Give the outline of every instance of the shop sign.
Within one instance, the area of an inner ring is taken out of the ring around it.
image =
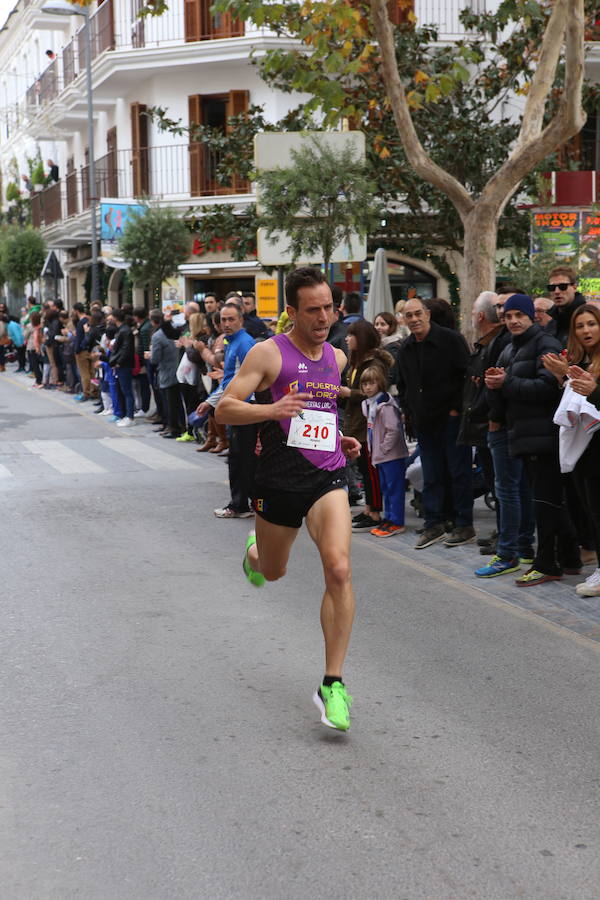
[[[582,213],[580,255],[580,263],[582,266],[587,265],[595,265],[600,271],[600,212],[592,211]]]
[[[278,318],[278,284],[277,279],[256,278],[256,293],[257,313],[260,318]]]

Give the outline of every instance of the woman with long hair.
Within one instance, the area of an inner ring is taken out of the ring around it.
[[[585,397],[592,406],[598,410],[598,416],[600,420],[600,311],[595,305],[586,304],[577,308],[571,319],[567,350],[569,365],[566,372],[572,391]],[[596,430],[583,453],[577,462],[574,471],[576,484],[582,501],[587,507],[593,534],[598,566],[585,582],[577,585],[577,593],[582,596],[600,596],[600,430]]]
[[[372,462],[367,440],[367,421],[362,411],[362,401],[367,398],[360,389],[361,374],[370,366],[377,366],[381,368],[388,384],[390,369],[394,360],[390,354],[380,348],[380,337],[375,327],[363,318],[348,325],[346,341],[349,352],[349,364],[346,374],[346,385],[341,387],[340,396],[346,400],[343,431],[345,435],[355,437],[361,444],[361,453],[357,461],[359,470],[362,476],[366,503],[363,511],[353,518],[353,531],[370,530],[381,520],[382,500],[378,473]]]
[[[398,328],[398,324],[394,315],[388,312],[381,312],[375,316],[374,322],[374,326],[380,336],[381,342],[381,346],[384,347],[388,344],[398,341],[399,337],[397,332]]]

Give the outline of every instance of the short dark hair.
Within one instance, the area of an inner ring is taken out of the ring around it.
[[[337,309],[341,306],[343,299],[343,293],[340,287],[335,284],[331,286],[332,297],[335,309]]]
[[[85,308],[82,302],[77,302],[73,304],[72,309],[76,311],[81,313],[85,312]]]
[[[141,307],[137,307],[133,309],[133,314],[136,318],[145,319],[146,317],[146,308],[142,306]]]
[[[359,292],[352,291],[354,292],[349,292],[345,295],[343,303],[344,310],[349,314],[360,314],[362,307],[362,298]]]
[[[327,280],[322,270],[314,267],[306,266],[295,269],[286,277],[285,284],[285,293],[286,303],[294,309],[298,309],[298,291],[304,287],[314,287],[324,283],[327,284]]]
[[[249,298],[255,301],[255,293],[249,290],[247,291],[242,291],[241,295],[242,299],[245,298]]]
[[[115,319],[119,322],[124,322],[127,316],[127,311],[123,308],[118,308],[113,311],[113,315]]]
[[[60,299],[55,299],[52,301],[58,310],[62,310],[64,307],[63,301]]]
[[[158,323],[162,323],[163,319],[163,314],[161,310],[157,308],[150,310],[149,317],[152,322]]]
[[[243,310],[240,304],[236,302],[235,303],[233,299],[226,302],[223,307],[221,311],[222,311],[228,308],[235,309],[237,313],[239,318],[243,318]]]

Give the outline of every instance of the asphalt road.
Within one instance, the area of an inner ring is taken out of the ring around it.
[[[599,752],[598,699],[600,692],[599,602],[576,605],[571,582],[520,591],[507,579],[482,586],[471,574],[480,560],[473,546],[413,551],[414,534],[378,542],[368,535],[354,536],[353,559],[358,611],[345,679],[355,698],[351,732],[341,735],[322,727],[310,698],[322,673],[322,645],[318,616],[322,579],[317,555],[305,531],[300,534],[286,580],[258,591],[243,580],[239,558],[249,522],[216,520],[211,510],[228,499],[224,461],[195,453],[194,445],[163,441],[142,423],[124,433],[62,394],[30,391],[28,378],[0,374],[0,541],[2,564],[0,655],[0,892],[1,900],[277,900],[391,898],[395,900],[597,900],[600,896]],[[490,515],[480,511],[477,524],[487,529]]]

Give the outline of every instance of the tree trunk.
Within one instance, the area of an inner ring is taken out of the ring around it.
[[[460,329],[469,343],[473,342],[472,310],[474,301],[482,291],[495,289],[496,250],[498,228],[497,219],[487,210],[482,210],[476,206],[464,220],[464,273],[461,280],[460,317]]]

